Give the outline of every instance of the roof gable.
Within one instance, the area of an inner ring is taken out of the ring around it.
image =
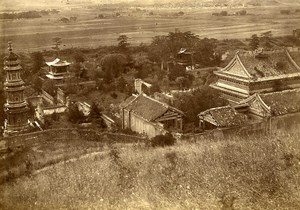
[[[157,119],[166,113],[166,112],[171,110],[174,113],[184,114],[181,111],[174,108],[166,104],[156,100],[142,93],[139,95],[134,99],[128,102],[128,104],[122,107],[124,108],[131,111],[141,117],[149,121],[153,121]]]
[[[221,72],[222,72],[236,76],[238,76],[244,78],[250,79],[252,77],[246,69],[243,64],[237,52],[235,56],[224,69],[221,70]]]
[[[269,116],[271,112],[271,108],[262,100],[259,94],[255,93],[255,94],[245,99],[238,104],[247,104],[249,108],[249,112],[251,113],[262,117]]]

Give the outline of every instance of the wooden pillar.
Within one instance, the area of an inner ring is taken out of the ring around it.
[[[179,125],[179,129],[182,130],[183,130],[183,125],[182,118],[179,118],[178,121]]]

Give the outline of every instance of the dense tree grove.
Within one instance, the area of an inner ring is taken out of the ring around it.
[[[196,63],[203,67],[219,65],[220,61],[220,56],[216,52],[216,47],[217,39],[207,39],[209,38],[200,39],[199,36],[189,31],[186,32],[171,32],[166,36],[158,36],[154,37],[150,46],[149,47],[149,56],[153,61],[161,63],[161,69],[163,69],[167,61],[177,58],[177,54],[181,48],[185,48],[190,50],[194,52],[194,58]]]
[[[181,110],[185,113],[186,117],[186,122],[191,122],[198,123],[198,119],[197,115],[201,112],[206,110],[210,108],[222,106],[226,105],[228,103],[225,99],[221,98],[219,92],[207,86],[204,86],[200,89],[198,89],[188,94],[177,94],[175,95],[174,106]]]
[[[116,78],[121,74],[125,72],[128,61],[126,56],[122,54],[116,53],[112,53],[114,54],[109,54],[104,56],[101,60],[100,63],[104,72],[104,79],[106,82],[110,82],[114,79],[112,78]]]

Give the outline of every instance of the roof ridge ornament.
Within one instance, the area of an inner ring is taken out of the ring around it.
[[[12,47],[12,42],[10,41],[8,41],[8,48],[9,52],[12,52],[13,48]]]

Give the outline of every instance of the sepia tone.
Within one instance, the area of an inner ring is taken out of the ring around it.
[[[193,209],[231,210],[238,209],[300,209],[300,21],[300,0],[85,0],[37,0],[5,0],[0,3],[0,209],[10,210],[27,209],[166,209],[170,210]]]

